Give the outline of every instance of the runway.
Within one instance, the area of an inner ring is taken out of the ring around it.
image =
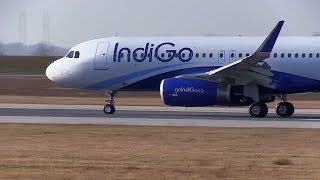
[[[41,105],[19,104],[0,104],[0,123],[33,123],[56,124],[98,124],[121,125],[137,125],[160,126],[193,126],[216,127],[263,127],[286,128],[320,128],[320,110],[314,109],[298,109],[293,117],[289,118],[279,118],[274,111],[270,110],[271,111],[266,118],[250,118],[247,112],[247,108],[218,108],[214,107],[198,108],[157,107],[145,106],[118,106],[115,114],[111,115],[105,115],[102,111],[100,106],[93,106],[53,105]]]

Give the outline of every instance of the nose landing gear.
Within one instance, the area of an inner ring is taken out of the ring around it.
[[[106,91],[107,101],[106,99],[107,104],[104,106],[103,110],[105,114],[114,114],[116,109],[115,108],[114,104],[115,102],[114,98],[116,97],[117,93],[116,91]]]

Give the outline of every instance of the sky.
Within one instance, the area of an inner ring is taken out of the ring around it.
[[[319,9],[320,5],[320,1],[316,0],[0,0],[0,42],[7,43],[23,42],[21,32],[21,16],[25,13],[25,35],[25,43],[30,44],[34,44],[48,40],[52,44],[64,47],[71,47],[79,43],[87,40],[112,36],[116,32],[121,36],[202,36],[213,35],[236,36],[240,34],[244,36],[263,36],[267,35],[279,20],[285,20],[286,24],[281,35],[286,36],[309,36],[316,32],[320,32],[320,13]],[[46,13],[49,17],[48,26],[44,26]],[[49,32],[49,37],[44,34]],[[45,27],[49,27],[49,31],[47,31]]]

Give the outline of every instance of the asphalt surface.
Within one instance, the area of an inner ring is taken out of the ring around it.
[[[135,106],[123,106],[117,107],[116,113],[112,115],[105,115],[99,106],[83,106],[61,105],[40,105],[18,104],[0,104],[0,123],[34,123],[57,124],[99,124],[122,125],[141,125],[164,126],[195,126],[218,127],[263,127],[286,128],[320,128],[320,110],[314,109],[298,109],[292,118],[279,118],[271,108],[270,112],[266,118],[252,118],[248,115],[247,108],[217,108],[213,107],[205,108],[187,108],[165,107]]]

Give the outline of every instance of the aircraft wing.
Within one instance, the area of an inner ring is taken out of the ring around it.
[[[183,76],[184,77],[197,78],[202,79],[213,80],[219,82],[232,83],[237,84],[241,84],[245,85],[251,83],[255,83],[270,88],[275,89],[275,87],[272,83],[270,76],[272,76],[271,67],[262,61],[270,57],[273,48],[279,35],[285,21],[279,21],[278,23],[272,31],[267,37],[255,53],[250,56],[244,58],[235,62],[219,68],[206,73],[189,75]]]

